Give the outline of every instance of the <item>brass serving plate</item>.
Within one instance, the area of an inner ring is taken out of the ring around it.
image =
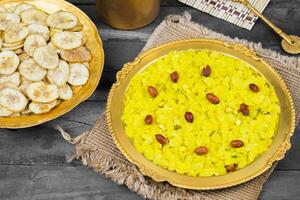
[[[286,152],[291,147],[290,138],[294,132],[295,124],[295,113],[293,101],[286,85],[282,78],[278,74],[269,64],[255,54],[255,52],[240,44],[231,44],[223,41],[203,39],[195,39],[193,40],[184,40],[166,44],[150,50],[136,58],[133,62],[125,64],[122,70],[117,73],[117,80],[110,92],[107,105],[107,122],[113,138],[118,147],[127,159],[138,167],[143,174],[150,177],[158,182],[167,181],[171,184],[179,187],[198,190],[204,190],[224,188],[240,184],[256,177],[264,172],[271,167],[274,162],[283,158]],[[183,51],[190,49],[207,49],[220,52],[237,58],[247,62],[273,85],[278,96],[281,108],[280,120],[277,132],[273,142],[268,151],[266,152],[255,161],[248,166],[235,172],[220,176],[206,177],[193,177],[185,175],[181,175],[173,171],[171,171],[154,164],[137,151],[126,134],[121,118],[123,107],[125,93],[130,81],[133,76],[141,71],[161,57],[174,50]]]
[[[97,86],[100,80],[103,69],[104,61],[104,54],[102,46],[102,42],[100,38],[96,27],[86,14],[78,8],[71,4],[63,0],[0,0],[0,6],[7,7],[13,6],[23,2],[31,4],[44,11],[48,13],[53,13],[57,11],[62,10],[69,11],[76,15],[84,26],[83,30],[84,34],[88,39],[86,46],[90,49],[93,57],[89,64],[90,77],[87,83],[69,100],[64,101],[54,109],[48,113],[43,114],[39,115],[35,115],[23,116],[11,118],[0,118],[0,128],[24,128],[33,126],[49,121],[58,117],[70,111],[80,103],[88,98],[93,93]]]

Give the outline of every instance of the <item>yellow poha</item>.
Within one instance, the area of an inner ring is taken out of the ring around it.
[[[249,164],[266,151],[272,142],[278,125],[280,109],[278,98],[273,87],[246,62],[217,52],[206,50],[190,50],[186,51],[174,51],[159,59],[144,70],[133,77],[126,92],[122,117],[126,133],[138,151],[155,164],[181,174],[192,176],[215,176],[222,175],[234,170],[243,168]],[[210,101],[207,96],[208,92],[216,96],[220,102]],[[149,86],[153,87],[155,91],[149,91]],[[205,68],[209,67],[209,72]],[[245,104],[245,108],[240,104]]]

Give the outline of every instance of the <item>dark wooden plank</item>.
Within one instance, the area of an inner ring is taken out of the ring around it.
[[[81,167],[60,167],[46,166],[48,167],[40,166],[31,167],[25,166],[7,166],[0,166],[0,196],[2,200],[7,199],[15,200],[19,199],[26,200],[42,199],[63,200],[69,200],[74,199],[87,200],[106,199],[113,200],[126,199],[131,200],[140,199],[142,198],[131,192],[124,186],[120,186],[105,178],[96,174],[95,172],[83,166]]]
[[[167,15],[172,14],[180,14],[186,11],[190,12],[193,17],[193,21],[200,23],[209,28],[215,31],[220,32],[226,35],[233,37],[237,37],[241,39],[245,39],[256,42],[261,42],[265,47],[269,47],[272,49],[277,50],[280,45],[280,38],[269,28],[260,20],[257,23],[254,27],[252,31],[246,30],[224,21],[213,17],[209,15],[192,8],[174,7],[167,7],[169,8],[162,7],[159,17],[149,26],[135,31],[123,31],[113,30],[107,26],[100,22],[99,18],[97,17],[95,7],[91,6],[81,5],[80,8],[88,14],[98,27],[103,40],[105,42],[108,40],[113,40],[118,41],[122,40],[139,41],[146,41],[155,28]],[[284,30],[289,33],[300,35],[300,30],[295,24],[300,24],[300,7],[296,8],[276,8],[270,7],[265,11],[265,15],[269,17],[276,24]]]
[[[299,199],[300,195],[299,184],[300,186],[300,172],[298,171],[275,171],[271,176],[270,178],[264,186],[263,191],[260,197],[261,200],[294,200]]]
[[[186,6],[186,5],[176,0],[161,0],[161,6]],[[76,5],[80,5],[85,4],[92,5],[96,4],[96,0],[67,0],[70,2]],[[119,2],[122,3],[127,2],[122,0]]]
[[[295,8],[300,6],[300,4],[299,0],[291,0],[287,1],[277,0],[272,0],[268,6],[268,7],[289,8],[295,7]],[[166,7],[182,7],[186,6],[186,5],[176,0],[161,0],[161,6]],[[80,5],[84,4],[93,5],[95,4],[96,0],[67,0],[70,2],[76,5]],[[122,2],[124,2],[123,0]]]
[[[296,170],[300,171],[299,161],[300,149],[300,124],[299,124],[293,136],[292,135],[291,142],[292,146],[290,150],[287,153],[285,157],[282,161],[280,161],[277,167],[278,170]]]
[[[142,199],[142,198],[131,192],[124,186],[119,186],[97,174],[90,169],[83,167],[77,167],[35,166],[31,167],[25,166],[9,166],[0,166],[0,193],[1,199],[22,199],[26,200],[39,199],[56,199],[65,200],[74,199],[78,200],[87,199],[118,199],[127,200]],[[260,197],[261,200],[299,199],[300,193],[299,187],[300,181],[300,171],[275,171],[272,175],[270,179],[265,185],[264,189]]]
[[[73,145],[69,145],[53,127],[57,125],[63,126],[65,130],[75,136],[91,128],[91,126],[102,112],[105,110],[105,103],[93,102],[84,102],[67,114],[53,121],[31,128],[17,130],[1,129],[0,132],[0,165],[6,164],[13,165],[68,165],[65,161],[66,154],[72,153],[74,149]]]

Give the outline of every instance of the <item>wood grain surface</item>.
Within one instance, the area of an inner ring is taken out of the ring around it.
[[[97,26],[104,43],[104,47],[106,56],[104,73],[98,88],[92,96],[69,113],[53,121],[32,128],[16,130],[0,129],[0,200],[27,200],[40,199],[47,200],[51,199],[60,200],[96,200],[100,199],[133,200],[141,198],[123,186],[118,185],[100,176],[77,161],[70,164],[65,163],[65,156],[73,152],[73,146],[66,143],[53,127],[55,125],[61,125],[70,133],[75,136],[90,128],[98,116],[104,111],[107,94],[111,85],[115,80],[115,74],[125,62],[130,61],[138,54],[157,25],[169,14],[179,14],[185,11],[192,13],[193,20],[206,26],[211,29],[230,36],[257,42],[261,42],[264,47],[272,49],[286,55],[280,47],[280,38],[259,20],[251,32],[207,15],[174,0],[162,0],[160,13],[157,19],[150,25],[142,29],[130,31],[113,30],[101,22],[96,13],[94,0],[69,0],[88,14]],[[266,184],[260,197],[263,200],[300,199],[300,127],[298,127],[292,139],[292,148],[287,154],[285,159],[281,161],[269,180]],[[289,33],[300,35],[300,0],[272,0],[264,13],[268,17],[276,24]]]

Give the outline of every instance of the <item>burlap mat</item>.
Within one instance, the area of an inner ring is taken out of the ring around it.
[[[240,185],[225,189],[206,191],[200,191],[188,190],[175,187],[166,182],[162,183],[155,182],[150,178],[143,176],[134,165],[128,162],[115,145],[108,129],[105,119],[105,115],[102,115],[96,122],[92,129],[73,139],[59,127],[59,129],[66,140],[75,145],[76,152],[74,156],[69,159],[69,162],[75,158],[83,160],[83,164],[87,165],[100,174],[105,176],[117,183],[126,185],[129,189],[145,198],[152,199],[203,199],[208,200],[215,199],[226,200],[239,199],[248,200],[257,199],[262,189],[262,187],[275,167],[274,166],[266,172],[258,177],[250,181]],[[292,93],[295,102],[297,113],[297,123],[300,104],[300,100],[299,96],[300,86],[299,82],[300,78],[300,58],[282,56],[275,52],[270,50],[263,49],[260,44],[249,42],[245,40],[233,39],[212,31],[198,24],[191,22],[191,16],[185,12],[182,16],[170,15],[157,27],[145,46],[142,52],[161,44],[177,40],[191,38],[216,38],[226,40],[233,42],[240,42],[255,50],[257,54],[269,62],[273,67],[277,69],[288,85]]]

